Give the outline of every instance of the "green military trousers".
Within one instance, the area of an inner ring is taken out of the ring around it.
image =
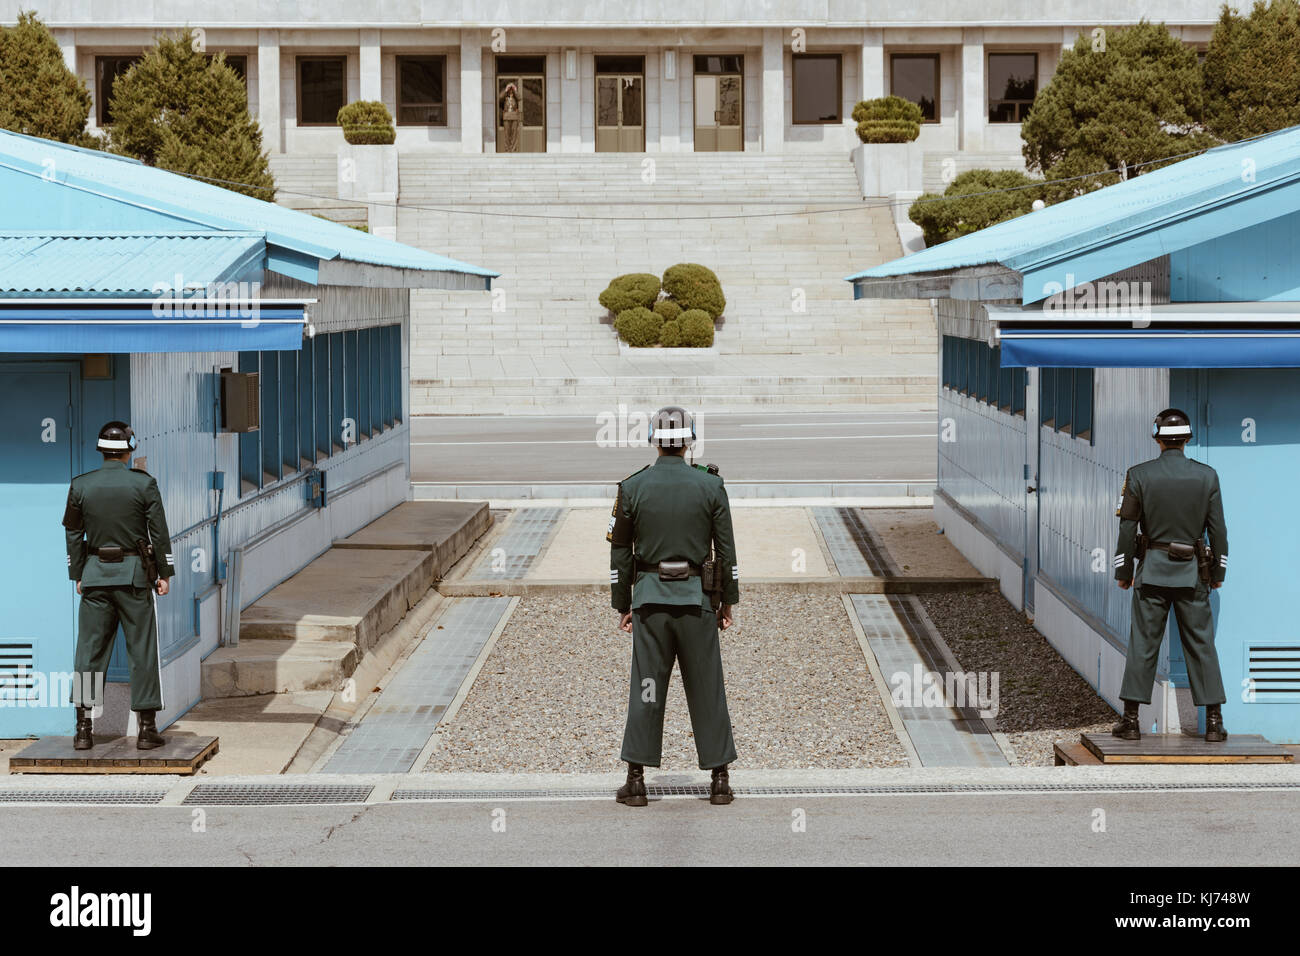
[[[1172,607],[1176,618],[1185,655],[1193,703],[1197,706],[1225,703],[1226,699],[1214,642],[1213,621],[1207,584],[1199,581],[1195,588],[1174,588],[1151,585],[1135,585],[1132,601],[1132,618],[1126,665],[1120,692],[1121,700],[1150,704],[1157,662],[1169,612]]]
[[[74,704],[79,704],[77,687],[95,686],[95,679],[106,672],[119,623],[124,633],[128,662],[131,693],[131,710],[162,710],[156,613],[153,593],[150,589],[130,586],[84,587],[80,605],[75,663],[76,672],[82,679],[74,682]]]
[[[710,769],[734,762],[736,755],[725,691],[716,614],[706,607],[650,604],[636,609],[633,614],[633,652],[628,714],[620,759],[632,763],[657,767],[661,764],[663,726],[666,698],[675,659],[679,664],[692,725],[700,769]]]

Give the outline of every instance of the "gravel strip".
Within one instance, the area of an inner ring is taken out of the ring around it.
[[[603,599],[541,596],[522,599],[454,720],[438,729],[441,740],[425,769],[429,771],[550,772],[605,772],[622,770],[618,757],[626,712],[632,638],[616,630],[616,615]],[[743,589],[735,626],[722,635],[722,651],[738,758],[735,769],[907,767],[907,759],[893,732],[842,603],[833,596],[799,594],[778,586]],[[662,769],[696,770],[698,765],[678,671],[668,692]]]
[[[1077,740],[1080,733],[1108,731],[1116,719],[1115,711],[1070,667],[1042,635],[996,590],[925,594],[918,597],[964,671],[998,673],[1000,699],[996,727],[1008,735],[1021,765],[1054,765],[1053,743],[1058,739]]]

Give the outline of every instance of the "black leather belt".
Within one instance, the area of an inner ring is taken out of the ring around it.
[[[648,562],[638,558],[636,560],[636,570],[639,572],[649,572],[658,573],[660,569],[659,562]],[[702,576],[702,567],[694,562],[687,561],[689,568],[689,574],[693,576]]]
[[[1169,554],[1171,545],[1176,545],[1181,547],[1190,549],[1190,554],[1186,555],[1182,560],[1189,560],[1196,555],[1196,547],[1195,543],[1181,542],[1157,541],[1152,540],[1148,541],[1147,548],[1150,549],[1162,550]]]
[[[88,553],[107,563],[117,563],[123,560],[127,556],[137,553],[135,551],[119,546],[103,546],[88,549]]]

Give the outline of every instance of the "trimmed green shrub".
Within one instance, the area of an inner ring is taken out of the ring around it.
[[[851,115],[857,124],[857,134],[862,143],[907,143],[915,140],[919,135],[923,114],[918,104],[898,96],[886,97],[861,101],[855,105]]]
[[[654,304],[653,311],[662,316],[667,323],[679,318],[683,310],[679,304],[671,299],[661,299]]]
[[[942,196],[927,193],[918,198],[909,209],[909,219],[922,228],[928,247],[1031,212],[1034,200],[1041,198],[1050,205],[1053,197],[1046,194],[1041,180],[1036,180],[1017,170],[974,169],[961,173],[949,184]]]
[[[660,290],[660,281],[657,275],[643,273],[622,275],[613,279],[599,297],[600,304],[616,316],[629,309],[640,307],[648,309],[654,305]]]
[[[665,321],[660,333],[659,342],[661,346],[668,348],[673,348],[681,346],[682,342],[682,330],[680,321],[675,318]]]
[[[663,289],[685,310],[703,310],[715,319],[721,316],[725,308],[726,302],[719,280],[713,271],[701,265],[692,263],[682,263],[670,267],[663,275]]]
[[[356,101],[343,106],[337,114],[337,122],[343,129],[345,140],[350,144],[373,144],[388,145],[395,141],[395,133],[392,118],[385,105],[378,101]]]
[[[638,306],[619,312],[614,321],[614,325],[621,338],[630,345],[636,347],[649,347],[658,343],[664,322],[663,318],[644,306]]]
[[[681,328],[681,345],[689,347],[709,347],[713,344],[714,336],[714,319],[708,312],[700,309],[689,309],[681,314],[679,321]]]
[[[85,83],[68,69],[56,40],[34,12],[19,9],[16,25],[0,28],[0,128],[28,135],[56,140],[81,146],[98,146],[98,139],[87,134],[85,127],[92,101]]]

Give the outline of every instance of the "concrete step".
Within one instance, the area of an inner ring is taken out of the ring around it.
[[[332,640],[242,640],[238,646],[217,648],[201,665],[201,693],[204,698],[224,698],[315,690],[339,691],[343,682],[357,667],[361,654],[356,645]]]

